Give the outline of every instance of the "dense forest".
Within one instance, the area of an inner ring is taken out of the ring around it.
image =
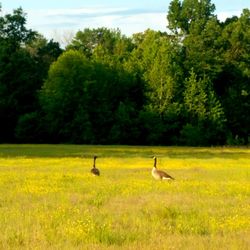
[[[53,40],[49,41],[37,32],[26,27],[26,15],[22,8],[15,9],[11,14],[3,14],[0,8],[0,143],[57,143],[102,144],[161,145],[189,145],[194,146],[217,145],[249,145],[250,130],[250,9],[244,9],[239,17],[235,16],[220,22],[215,14],[215,5],[209,0],[172,0],[166,14],[166,32],[149,30],[126,37],[117,29],[113,30],[103,27],[92,29],[86,28],[77,32],[72,40],[65,48],[61,48],[59,43]]]

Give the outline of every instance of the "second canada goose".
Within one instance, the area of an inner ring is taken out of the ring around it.
[[[99,176],[100,174],[99,168],[98,170],[95,165],[95,164],[97,157],[98,156],[94,156],[93,168],[91,169],[91,173],[94,175]]]
[[[174,180],[174,178],[169,175],[165,172],[157,169],[157,158],[155,157],[153,157],[154,161],[154,165],[151,174],[152,172],[152,176],[157,180]]]

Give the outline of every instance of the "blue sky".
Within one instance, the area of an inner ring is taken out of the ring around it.
[[[53,38],[58,41],[63,38],[68,39],[74,35],[76,31],[86,28],[108,27],[109,28],[119,28],[123,34],[130,36],[132,34],[138,32],[142,32],[148,28],[156,30],[166,31],[167,22],[166,17],[170,0],[142,0],[138,1],[134,0],[43,0],[39,1],[33,0],[0,0],[3,14],[8,13],[21,6],[27,15],[27,26],[41,33],[48,38]],[[211,0],[216,6],[216,13],[220,19],[224,20],[227,17],[240,14],[244,8],[250,8],[250,0]]]

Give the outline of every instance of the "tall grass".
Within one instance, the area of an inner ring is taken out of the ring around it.
[[[0,145],[0,249],[250,249],[250,150],[246,148],[202,148],[160,147],[98,146],[64,145]],[[152,155],[157,155],[159,168],[163,169],[176,178],[173,182],[156,181],[151,177]],[[101,172],[101,177],[92,176],[90,172],[93,162],[92,155],[98,155],[97,166]]]

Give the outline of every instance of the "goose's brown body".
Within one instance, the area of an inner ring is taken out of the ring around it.
[[[170,175],[163,171],[157,169],[157,159],[156,157],[152,158],[154,159],[154,166],[151,172],[153,177],[157,180],[174,180],[174,178],[170,176]]]
[[[95,165],[95,164],[97,157],[98,156],[94,156],[94,160],[93,167],[91,170],[91,173],[94,175],[99,176],[100,174],[99,168],[98,170]]]

